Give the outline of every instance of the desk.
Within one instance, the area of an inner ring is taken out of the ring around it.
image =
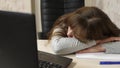
[[[69,66],[68,68],[120,68],[120,65],[99,65],[99,61],[101,60],[95,59],[82,59],[76,58],[74,54],[70,55],[64,56],[66,57],[74,59],[73,60],[73,61]],[[47,42],[49,41],[46,40],[37,40],[38,48],[38,50],[44,51],[49,53],[53,53],[53,52],[50,46]]]

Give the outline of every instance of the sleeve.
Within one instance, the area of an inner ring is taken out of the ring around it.
[[[104,47],[106,49],[105,53],[110,54],[120,54],[120,41],[118,41],[116,42],[105,43],[101,46]]]
[[[67,54],[75,52],[79,50],[80,50],[91,47],[94,45],[96,45],[96,42],[94,41],[89,41],[91,42],[86,44],[81,42],[75,38],[71,38],[58,36],[53,36],[55,37],[52,37],[51,41],[51,45],[53,50],[55,53],[56,54]]]

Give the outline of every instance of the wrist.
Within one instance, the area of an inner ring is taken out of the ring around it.
[[[101,45],[97,45],[96,50],[97,48],[98,52],[104,52],[105,50],[105,48]]]
[[[103,42],[100,40],[96,40],[96,45],[101,44]]]

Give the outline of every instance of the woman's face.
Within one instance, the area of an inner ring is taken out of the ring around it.
[[[74,37],[72,29],[71,29],[69,25],[67,33],[68,38],[69,37]]]

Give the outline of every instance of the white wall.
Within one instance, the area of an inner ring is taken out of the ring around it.
[[[120,28],[120,0],[85,0],[85,6],[96,6],[101,9],[106,13],[107,13],[111,20]]]
[[[19,12],[32,13],[32,12],[31,9],[32,11],[31,6],[31,0],[0,0],[0,10],[10,11]]]

